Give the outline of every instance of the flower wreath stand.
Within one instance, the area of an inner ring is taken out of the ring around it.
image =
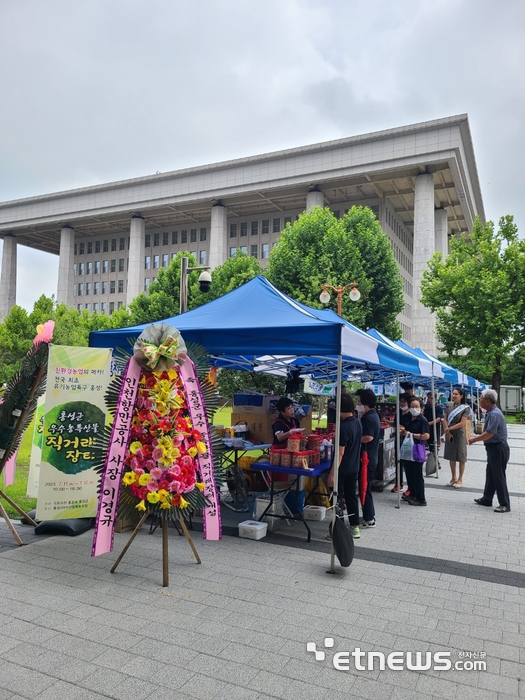
[[[162,522],[163,585],[168,586],[168,521],[179,523],[199,564],[200,558],[184,521],[185,513],[202,509],[205,539],[219,540],[221,536],[221,528],[217,481],[222,479],[218,460],[213,459],[214,450],[220,443],[218,436],[210,426],[211,418],[218,405],[216,390],[208,379],[209,359],[205,350],[197,345],[187,349],[178,330],[165,324],[153,324],[145,329],[134,344],[134,356],[126,360],[121,354],[116,359],[123,371],[111,384],[106,397],[109,412],[114,416],[113,424],[106,429],[101,447],[103,458],[97,469],[102,477],[92,556],[112,551],[116,518],[132,518],[138,511],[142,516],[125,547],[111,569],[113,574],[149,515],[157,516]]]
[[[0,404],[0,477],[4,471],[10,459],[15,459],[18,448],[24,432],[31,422],[36,410],[38,398],[45,392],[49,351],[49,343],[52,337],[54,326],[54,321],[49,321],[37,327],[37,335],[33,341],[33,345],[24,358],[20,369],[8,382]],[[24,518],[26,522],[36,527],[37,523],[15,502],[0,488],[0,499],[4,499],[11,506]],[[0,503],[0,515],[5,521],[19,546],[24,544],[9,517],[2,503]]]

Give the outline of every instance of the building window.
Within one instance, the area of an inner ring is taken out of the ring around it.
[[[236,238],[237,236],[237,223],[231,223],[230,226],[230,238]]]
[[[281,231],[280,218],[273,218],[273,222],[272,229],[273,233],[280,233]]]
[[[153,243],[154,247],[158,247],[160,244],[160,233],[154,233],[154,241]]]
[[[86,265],[82,262],[78,264],[79,275],[82,276],[84,275],[85,266]]]
[[[82,308],[82,304],[77,304],[77,309],[79,312]]]
[[[333,210],[333,212],[332,212],[335,218],[339,219],[340,217],[340,210]]]
[[[147,291],[149,287],[150,283],[150,278],[145,278],[144,283],[144,291]]]
[[[92,283],[88,282],[86,284],[86,295],[90,296],[91,294],[91,284]]]
[[[206,250],[201,250],[199,254],[199,264],[201,265],[205,265],[206,263]]]
[[[110,315],[114,312],[115,308],[115,302],[111,301],[113,302],[109,302],[109,315]]]
[[[176,231],[172,231],[172,245],[177,245],[178,243],[178,232]]]
[[[77,253],[77,244],[74,244],[74,254],[76,257]]]
[[[165,245],[169,245],[169,232],[163,232],[163,246]]]
[[[122,307],[124,302],[122,301],[118,301],[117,304],[117,309],[123,308]]]
[[[119,260],[118,268],[119,272],[123,272],[125,268],[124,264],[125,262],[124,258],[120,259]]]
[[[251,235],[258,235],[258,221],[252,221],[251,224]]]
[[[245,223],[241,223],[241,227],[240,234],[241,237],[247,236],[247,230],[248,226],[247,222],[243,222]]]
[[[247,254],[247,246],[241,246],[239,249],[242,253]]]
[[[230,257],[231,257],[235,256],[236,252],[236,247],[230,247]]]
[[[101,313],[105,314],[106,312],[106,306],[107,308],[106,302],[102,302],[101,305]]]
[[[269,256],[269,245],[267,244],[262,244],[261,247],[261,259],[267,259]]]
[[[197,229],[191,229],[190,232],[190,243],[193,243],[197,241]]]
[[[145,234],[145,247],[147,248],[151,247],[151,235],[149,234]]]
[[[205,227],[201,227],[203,228],[200,228],[200,241],[203,242],[207,240],[207,231]]]
[[[269,234],[269,220],[263,220],[262,223],[262,234]]]
[[[257,258],[258,256],[258,247],[256,243],[255,245],[251,245],[251,256]]]
[[[158,269],[160,264],[160,256],[158,255],[154,255],[153,258],[153,269]]]
[[[109,252],[109,241],[110,240],[107,239],[103,240],[103,252]]]
[[[111,259],[110,264],[110,272],[112,273],[116,272],[116,259]]]
[[[145,256],[145,269],[149,270],[150,268],[151,270],[151,256]]]
[[[292,222],[292,218],[291,216],[287,216],[285,217],[284,218],[284,226],[286,227],[287,224],[291,224]]]
[[[110,294],[114,294],[115,293],[116,283],[115,285],[115,280],[111,280],[110,283]]]
[[[102,263],[102,273],[108,273],[108,265],[109,261],[107,260],[103,260]]]
[[[112,239],[111,240],[111,251],[113,252],[117,250],[117,240],[118,239],[114,238]]]
[[[101,285],[102,295],[107,294],[107,281],[102,281],[102,287]]]
[[[123,293],[124,291],[124,281],[122,280],[118,280],[118,293]]]
[[[93,285],[93,293],[94,295],[98,295],[99,294],[100,284],[97,280]]]
[[[181,244],[186,244],[187,242],[187,230],[181,230]]]
[[[98,241],[95,241],[95,254],[100,253],[101,247],[100,240],[96,240]]]
[[[125,237],[121,237],[119,240],[119,250],[125,250],[126,245],[126,241]]]
[[[94,274],[100,274],[100,261],[95,261],[94,264]]]
[[[77,296],[82,296],[83,294],[83,290],[84,286],[83,283],[79,283],[77,286]]]
[[[87,245],[87,254],[92,254],[93,250],[93,244],[92,242],[88,242]]]
[[[88,304],[85,304],[85,309],[88,311],[90,311],[90,305],[91,307],[90,303],[86,303]]]
[[[83,255],[85,252],[85,245],[84,243],[80,243],[79,246],[79,251],[80,255]]]
[[[77,274],[77,265],[75,262],[74,267],[74,276],[78,275]]]
[[[87,275],[91,275],[92,273],[92,261],[91,263],[90,261],[86,263],[86,273]]]
[[[167,268],[169,264],[169,255],[167,254],[163,254],[162,257],[162,267]]]
[[[98,312],[99,304],[97,303],[93,303],[93,310],[94,312]]]
[[[171,252],[171,260],[173,260],[176,256],[177,254],[173,252],[172,254]]]
[[[195,260],[197,259],[197,251],[190,251],[190,255],[194,256]]]

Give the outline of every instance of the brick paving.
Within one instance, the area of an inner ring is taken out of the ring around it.
[[[397,507],[395,496],[388,491],[375,494],[378,527],[362,532],[351,568],[327,575],[330,545],[325,539],[327,523],[314,523],[312,542],[307,546],[302,525],[295,523],[258,542],[225,535],[220,543],[205,542],[199,532],[193,535],[203,563],[197,566],[185,539],[170,531],[170,588],[161,588],[161,534],[141,531],[115,574],[108,571],[130,534],[116,535],[115,552],[95,559],[90,558],[92,532],[76,537],[36,538],[27,527],[17,526],[28,546],[14,547],[4,523],[0,525],[0,583],[3,593],[0,604],[0,700],[60,700],[208,698],[252,700],[275,698],[314,700],[327,697],[379,700],[429,700],[433,698],[496,700],[525,697],[524,667],[525,581],[524,527],[525,479],[525,426],[509,426],[511,458],[508,474],[512,513],[501,515],[473,503],[484,483],[484,447],[471,446],[463,490],[448,489],[448,464],[442,461],[439,479],[427,478],[427,508]],[[450,652],[453,664],[462,652],[484,652],[487,670],[379,670],[378,660],[372,670],[337,671],[332,664],[333,654],[358,648],[368,652]],[[310,641],[327,655],[319,662],[305,648]],[[324,648],[324,638],[334,639],[334,648]]]

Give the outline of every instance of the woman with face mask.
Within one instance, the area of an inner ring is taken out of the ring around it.
[[[399,399],[399,420],[404,416],[409,415],[409,405],[412,395],[405,392],[400,394]],[[403,467],[400,463],[400,485],[401,491],[403,488]],[[397,478],[396,483],[391,490],[392,493],[397,493],[398,489],[397,482]],[[397,429],[398,421],[394,421],[391,426]],[[405,496],[410,496],[410,492],[408,488],[403,494]],[[397,454],[397,440],[396,443],[396,463],[398,463]]]
[[[467,440],[466,427],[467,423],[470,418],[470,409],[465,400],[465,393],[463,389],[457,388],[452,391],[452,402],[448,404],[445,410],[445,415],[443,420],[445,441],[444,454],[444,458],[450,462],[451,474],[451,480],[448,485],[457,489],[461,488],[467,457]],[[459,462],[459,478],[456,478],[456,462]]]
[[[430,436],[430,430],[428,422],[422,414],[422,403],[419,398],[414,396],[410,398],[409,410],[400,420],[400,433],[403,440],[408,433],[412,433],[415,442],[428,440]],[[425,491],[423,473],[423,462],[418,462],[410,460],[402,460],[402,464],[405,470],[410,497],[403,495],[402,499],[406,501],[411,505],[420,506],[426,506]]]

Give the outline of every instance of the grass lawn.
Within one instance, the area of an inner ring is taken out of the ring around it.
[[[6,494],[24,510],[27,512],[36,507],[36,499],[26,497],[26,493],[29,469],[30,455],[33,432],[33,422],[24,434],[19,450],[17,460],[14,484],[4,489]],[[9,516],[17,519],[20,517],[19,513],[6,502],[2,500],[2,504],[5,508]]]

